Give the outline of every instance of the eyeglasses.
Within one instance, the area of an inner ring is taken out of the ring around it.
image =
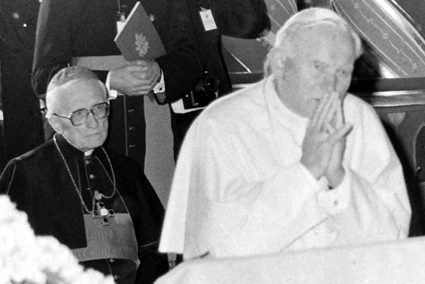
[[[94,117],[98,119],[102,119],[106,118],[109,114],[110,106],[108,102],[104,102],[102,103],[96,104],[92,106],[90,110],[84,109],[86,108],[80,109],[79,109],[73,112],[68,116],[64,116],[54,113],[52,114],[60,117],[65,118],[70,120],[73,126],[77,126],[81,125],[85,123],[89,113],[92,113]]]

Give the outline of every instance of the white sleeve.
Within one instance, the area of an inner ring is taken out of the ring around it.
[[[160,80],[155,86],[153,90],[153,92],[157,94],[160,93],[164,93],[165,91],[165,81],[164,74],[161,69],[161,76]]]
[[[403,174],[401,165],[380,121],[377,116],[371,108],[367,107],[357,113],[358,121],[347,145],[346,154],[344,165],[346,174],[340,186],[335,189],[320,194],[319,201],[325,210],[330,214],[334,227],[339,232],[339,237],[348,243],[367,241],[389,240],[407,237],[410,225],[411,209]]]

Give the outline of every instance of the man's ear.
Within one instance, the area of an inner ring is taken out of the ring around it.
[[[286,70],[287,66],[286,66],[288,57],[287,59],[286,53],[280,50],[274,53],[273,59],[274,69],[278,76],[281,78],[286,74]]]
[[[48,121],[49,123],[55,131],[57,133],[62,134],[63,130],[62,122],[59,119],[59,118],[53,115],[48,118]]]

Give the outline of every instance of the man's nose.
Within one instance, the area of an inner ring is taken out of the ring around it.
[[[326,74],[324,80],[324,87],[328,90],[326,91],[332,92],[337,91],[338,79],[337,75],[333,73],[328,73],[330,74]]]
[[[97,128],[99,124],[99,123],[98,119],[97,119],[92,111],[91,111],[87,114],[86,123],[87,127],[92,128]]]

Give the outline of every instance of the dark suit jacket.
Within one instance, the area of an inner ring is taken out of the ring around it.
[[[267,6],[263,0],[210,0],[212,11],[217,23],[218,29],[222,35],[240,38],[253,39],[259,37],[265,29],[270,28],[270,21],[267,12]],[[202,3],[207,1],[203,0],[199,1]]]
[[[131,10],[137,0],[44,0],[41,4],[38,18],[32,81],[36,94],[40,96],[45,94],[48,83],[54,74],[71,62],[71,57],[86,56],[94,56],[117,55],[121,54],[114,41],[116,33],[116,22],[119,2],[127,7],[127,11]],[[191,27],[180,25],[177,15],[181,12],[174,8],[184,8],[184,6],[174,4],[183,0],[142,0],[141,2],[148,14],[154,18],[153,22],[163,42],[168,53],[157,60],[166,77],[167,102],[173,101],[185,94],[196,84],[200,76],[200,64],[196,49],[185,31]],[[107,72],[98,72],[99,79],[105,81]]]

